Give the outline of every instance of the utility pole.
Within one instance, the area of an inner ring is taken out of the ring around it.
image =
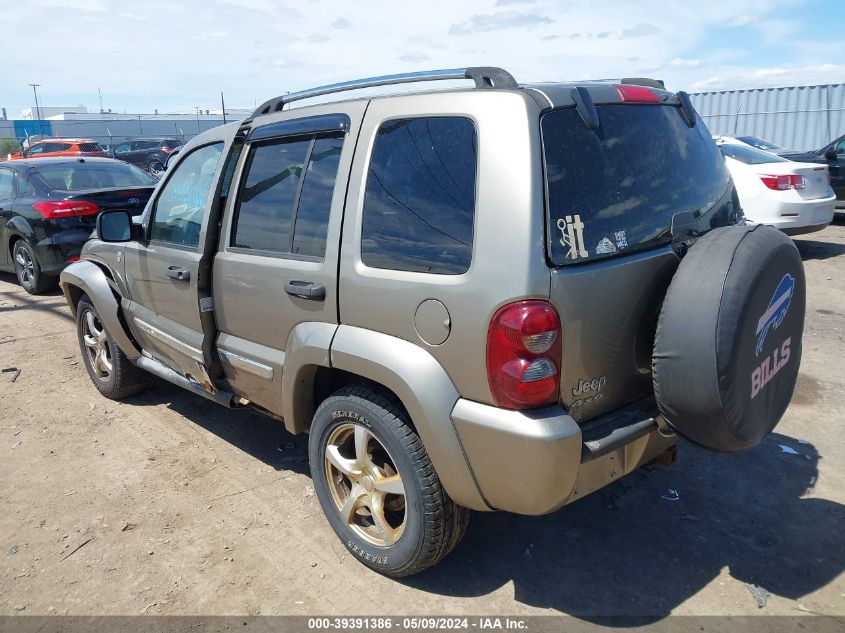
[[[98,85],[98,91],[99,99],[100,111],[101,115],[104,111],[103,106],[102,94],[100,89]]]
[[[36,88],[42,85],[35,83],[28,84],[33,88],[33,91],[35,100],[36,110],[38,121],[39,135],[43,137],[43,132],[41,120],[41,113]]]
[[[200,108],[196,106],[195,107],[196,112],[197,128],[197,133],[198,135],[201,131],[200,126],[200,118],[199,116],[200,112]]]

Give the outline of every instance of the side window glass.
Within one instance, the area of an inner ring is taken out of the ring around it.
[[[12,171],[5,169],[0,169],[0,199],[5,199],[15,197],[14,182],[14,175]]]
[[[293,246],[292,250],[293,254],[321,257],[325,256],[326,237],[333,194],[343,142],[341,137],[317,138],[314,144],[306,171],[295,222]]]
[[[845,140],[839,142],[837,147],[836,150],[837,155],[841,155],[845,154]]]
[[[444,274],[461,274],[468,270],[471,259],[474,224],[477,154],[475,126],[471,120],[463,117],[434,117],[387,121],[382,125],[377,134],[368,173],[363,209],[362,244],[362,260],[366,265],[377,268]]]
[[[223,142],[198,148],[179,162],[171,176],[165,184],[155,204],[150,236],[151,240],[156,240],[189,246],[197,246],[207,200],[214,185],[213,177],[223,150]]]
[[[254,146],[250,150],[245,180],[240,189],[232,242],[233,247],[268,251],[289,252],[292,229],[293,214],[299,188],[299,182],[307,151],[311,143],[311,139],[291,141],[277,141]]]
[[[115,153],[125,153],[129,151],[130,145],[127,143],[123,143],[118,145],[115,149]]]
[[[32,185],[26,177],[19,174],[15,175],[16,188],[16,192],[18,196],[26,196],[31,195],[35,193],[34,187]]]
[[[240,155],[243,149],[243,144],[236,144],[233,148],[228,158],[223,172],[222,179],[221,193],[220,194],[222,198],[228,198],[234,174]]]
[[[43,153],[45,150],[46,144],[38,144],[30,147],[28,151],[27,150],[27,155],[35,155]]]

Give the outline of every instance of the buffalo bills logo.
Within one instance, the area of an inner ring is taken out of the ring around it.
[[[756,332],[757,337],[756,354],[759,356],[769,330],[778,328],[786,316],[794,292],[795,282],[794,278],[789,274],[785,274],[776,289],[770,301],[766,310],[758,321]]]

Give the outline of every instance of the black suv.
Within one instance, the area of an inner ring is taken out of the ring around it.
[[[174,138],[140,138],[117,144],[110,153],[112,157],[137,166],[156,176],[160,175],[164,170],[167,159],[174,149],[183,145],[182,141]]]

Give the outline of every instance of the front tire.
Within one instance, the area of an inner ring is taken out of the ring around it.
[[[329,523],[349,551],[364,564],[383,574],[396,577],[412,575],[436,564],[456,546],[466,531],[470,511],[454,503],[443,488],[419,437],[412,427],[406,413],[396,403],[366,387],[352,386],[337,391],[320,405],[314,417],[309,437],[309,461],[316,494]]]
[[[42,294],[56,287],[57,277],[45,275],[42,271],[33,249],[22,237],[14,243],[12,252],[16,275],[21,286],[30,294]]]
[[[84,362],[90,378],[100,393],[110,399],[119,400],[138,393],[147,386],[149,378],[148,374],[134,365],[122,351],[102,323],[95,307],[85,294],[77,304],[77,325],[78,339]]]

